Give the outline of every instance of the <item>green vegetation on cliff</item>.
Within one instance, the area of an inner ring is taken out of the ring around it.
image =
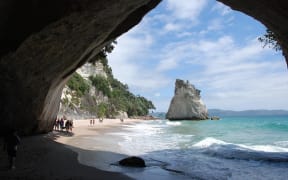
[[[141,116],[146,115],[149,113],[149,109],[155,109],[155,107],[152,102],[141,96],[136,96],[130,92],[129,93],[128,85],[125,85],[116,79],[112,77],[108,78],[110,82],[111,86],[113,90],[111,94],[111,98],[109,100],[112,106],[119,110],[127,112],[128,116]]]
[[[89,92],[90,86],[95,87],[96,91],[101,91],[104,96],[108,97],[108,101],[103,102],[96,100],[96,96],[92,98],[97,103],[86,105],[81,104],[81,108],[91,113],[96,113],[98,117],[113,117],[119,113],[117,112],[126,112],[130,116],[143,116],[148,115],[150,109],[155,109],[153,103],[145,98],[139,95],[135,96],[134,94],[130,92],[127,84],[123,84],[118,80],[113,77],[112,70],[108,64],[107,53],[110,53],[114,48],[113,44],[117,43],[112,41],[112,43],[104,47],[102,51],[97,55],[97,57],[89,62],[90,63],[95,65],[97,61],[102,63],[103,69],[107,76],[107,77],[101,75],[91,76],[90,75],[89,80],[85,80],[81,75],[75,72],[69,81],[68,80],[67,86],[76,93],[78,98],[80,98]]]
[[[128,85],[122,83],[116,79],[114,78],[112,74],[109,74],[107,79],[104,77],[99,75],[95,76],[90,76],[89,79],[91,80],[92,84],[96,89],[100,91],[109,98],[109,102],[106,104],[105,108],[105,112],[106,116],[118,114],[116,113],[120,111],[127,112],[128,116],[143,116],[148,114],[149,113],[149,109],[155,109],[155,107],[152,102],[141,96],[136,96],[130,92],[129,91]],[[101,105],[101,109],[103,109],[103,104],[99,104]]]
[[[76,72],[72,75],[72,76],[67,83],[67,85],[70,89],[75,91],[76,92],[78,97],[79,97],[83,96],[87,91],[88,93],[89,87],[90,89],[88,82],[80,75]]]
[[[90,76],[89,79],[92,83],[93,86],[98,90],[102,92],[105,96],[110,97],[111,97],[111,91],[109,85],[109,83],[105,77],[98,75],[94,76]]]

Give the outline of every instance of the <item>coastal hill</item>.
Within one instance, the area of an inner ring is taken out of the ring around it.
[[[87,63],[76,71],[69,80],[65,86],[62,93],[60,108],[58,116],[65,116],[70,119],[96,118],[127,118],[133,116],[144,116],[148,115],[150,109],[155,109],[155,108],[152,102],[141,96],[132,94],[129,90],[128,85],[122,83],[113,77],[112,70],[109,66],[105,51],[103,50],[101,55],[100,55],[94,60]],[[113,49],[113,45],[110,44],[110,49]]]
[[[201,120],[208,119],[208,113],[207,109],[200,96],[200,90],[196,89],[193,85],[188,82],[190,81],[185,81],[178,79],[176,79],[174,96],[171,101],[168,112],[167,111],[166,117],[167,119],[172,120]]]
[[[221,118],[222,117],[233,117],[254,116],[288,116],[288,110],[267,110],[263,109],[259,110],[251,110],[235,111],[231,110],[213,109],[208,109],[209,115],[210,116],[217,116]],[[152,116],[161,119],[165,119],[166,115],[166,113],[164,112],[154,112],[149,114],[152,115]]]

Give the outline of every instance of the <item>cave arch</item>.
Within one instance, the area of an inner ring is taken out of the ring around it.
[[[108,1],[104,0],[28,0],[24,2],[15,0],[2,0],[0,5],[0,81],[2,86],[0,92],[0,104],[1,122],[0,131],[3,132],[7,126],[12,126],[17,128],[24,134],[31,134],[48,132],[52,129],[54,120],[58,111],[62,89],[68,78],[76,69],[92,58],[107,44],[137,24],[145,14],[156,6],[162,0],[112,0]],[[217,0],[229,6],[235,10],[241,11],[253,17],[261,22],[267,27],[274,32],[280,43],[287,63],[288,55],[288,27],[287,23],[288,13],[288,3],[280,0],[275,1],[265,0]]]

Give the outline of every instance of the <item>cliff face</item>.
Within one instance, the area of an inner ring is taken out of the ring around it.
[[[170,120],[201,120],[208,119],[208,113],[206,107],[202,101],[200,95],[200,90],[197,89],[191,84],[188,81],[186,82],[182,80],[177,79],[175,83],[175,91],[174,96],[171,101],[169,109],[166,115],[166,118]]]
[[[138,23],[144,15],[158,4],[160,0],[59,0],[29,0],[25,1],[11,0],[2,0],[0,3],[0,45],[1,49],[0,54],[0,80],[2,84],[0,91],[0,106],[1,124],[0,131],[2,132],[9,126],[17,128],[23,134],[31,134],[48,132],[53,129],[53,124],[59,110],[60,100],[63,88],[69,78],[75,70],[90,60],[106,45]]]
[[[94,76],[99,75],[103,77],[107,78],[107,75],[101,62],[97,62],[93,64],[89,63],[84,64],[81,68],[77,69],[76,71],[89,85],[89,90],[82,96],[77,95],[74,90],[70,89],[68,85],[65,85],[65,86],[62,92],[60,104],[60,107],[58,116],[60,116],[64,115],[69,119],[74,119],[93,118],[97,117],[96,108],[97,110],[97,105],[103,102],[103,103],[107,103],[108,101],[108,97],[104,95],[101,91],[97,90],[94,86],[91,85],[91,81],[89,80],[89,76]]]
[[[100,59],[93,63],[87,63],[75,72],[64,87],[61,99],[60,108],[58,116],[65,115],[69,119],[97,118],[101,117],[116,118],[128,118],[128,116],[142,116],[147,115],[150,109],[155,109],[153,103],[144,97],[138,95],[136,96],[129,91],[129,87],[121,82],[114,78],[112,71],[108,64],[107,65],[108,60]]]

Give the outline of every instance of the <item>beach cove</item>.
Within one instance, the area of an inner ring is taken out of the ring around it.
[[[89,120],[75,120],[72,134],[55,131],[45,135],[23,138],[17,158],[17,167],[15,171],[5,170],[5,163],[1,160],[0,167],[0,179],[125,179],[138,179],[142,180],[158,179],[162,180],[211,179],[286,179],[288,164],[288,116],[260,116],[258,117],[224,117],[218,121],[178,121],[125,119],[123,123],[118,119],[105,119],[101,124],[97,119],[94,126],[89,124]],[[127,156],[141,156],[146,162],[147,168],[133,168],[121,167],[116,163]],[[3,158],[3,152],[0,157]]]
[[[35,136],[25,137],[21,137],[21,143],[18,150],[16,162],[16,170],[8,170],[8,161],[6,153],[2,149],[3,143],[1,138],[0,165],[0,179],[38,179],[46,180],[59,179],[82,179],[122,179],[132,179],[120,173],[116,173],[104,171],[79,163],[77,151],[88,155],[95,152],[75,146],[70,146],[69,141],[73,138],[76,142],[78,137],[84,136],[99,135],[105,131],[115,129],[125,124],[140,121],[136,119],[125,119],[125,123],[121,123],[119,119],[104,119],[103,123],[96,122],[94,127],[89,125],[89,120],[74,120],[74,125],[73,132],[71,133],[56,131],[46,134]],[[101,161],[101,159],[96,158],[97,161]]]

